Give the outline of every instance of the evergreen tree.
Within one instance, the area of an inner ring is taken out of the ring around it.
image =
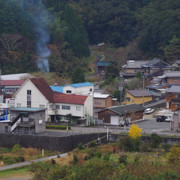
[[[80,67],[78,67],[73,71],[71,79],[72,83],[80,83],[85,82],[85,77],[83,69]]]

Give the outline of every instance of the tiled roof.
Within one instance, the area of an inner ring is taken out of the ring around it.
[[[171,67],[171,65],[166,62],[159,59],[155,59],[157,58],[153,59],[149,61],[145,64],[142,66],[147,67],[154,67],[155,66],[156,68],[156,64],[160,62],[161,62],[168,67]]]
[[[142,105],[133,104],[129,104],[127,105],[115,106],[108,108],[110,110],[121,115],[125,114],[126,113],[131,113],[135,112],[142,111],[145,109]]]
[[[24,80],[2,80],[1,83],[2,86],[20,86],[26,81]]]
[[[53,92],[47,83],[43,78],[31,78],[30,80],[39,90],[46,98],[49,102],[53,102]]]
[[[78,83],[66,85],[66,86],[70,86],[75,88],[80,87],[89,86],[93,86],[95,85],[89,82],[85,82],[83,83]],[[64,87],[65,87],[65,86],[64,85]]]
[[[63,93],[63,86],[50,86],[51,89],[55,92]]]
[[[140,97],[145,96],[143,97],[149,96],[153,96],[153,94],[146,90],[128,90],[127,92],[133,96],[136,97]]]
[[[84,103],[86,100],[88,96],[77,95],[67,94],[58,93],[54,92],[54,102],[57,103],[73,104],[80,104],[78,105],[84,104]]]

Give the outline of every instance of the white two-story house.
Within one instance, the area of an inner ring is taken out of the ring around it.
[[[53,92],[47,83],[43,78],[31,78],[27,80],[24,83],[14,95],[15,99],[15,107],[21,107],[42,108],[46,108],[46,120],[53,121],[59,119],[65,119],[67,115],[76,118],[83,118],[87,116],[92,116],[93,114],[93,96],[91,95],[86,96],[82,95],[68,94],[64,94],[56,92]]]

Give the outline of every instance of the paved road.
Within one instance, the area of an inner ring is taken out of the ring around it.
[[[32,163],[37,162],[45,161],[57,158],[58,155],[54,155],[54,156],[47,157],[34,160],[24,162],[10,165],[6,166],[0,167],[0,171],[11,169],[20,167],[25,166],[31,165]],[[68,155],[68,153],[63,153],[65,154],[60,154],[60,157],[63,157]]]

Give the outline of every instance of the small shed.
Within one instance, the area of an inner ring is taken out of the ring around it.
[[[39,108],[21,107],[17,107],[15,108],[11,108],[10,111],[10,120],[11,132],[21,133],[26,134],[40,133],[45,131],[45,110],[47,110],[43,108]]]
[[[132,104],[127,104],[129,105],[114,106],[104,110],[98,112],[98,119],[99,119],[103,120],[105,124],[115,125],[119,125],[120,123],[120,121],[125,120],[129,122],[136,120],[141,119],[143,118],[143,114],[145,109],[142,105]]]

